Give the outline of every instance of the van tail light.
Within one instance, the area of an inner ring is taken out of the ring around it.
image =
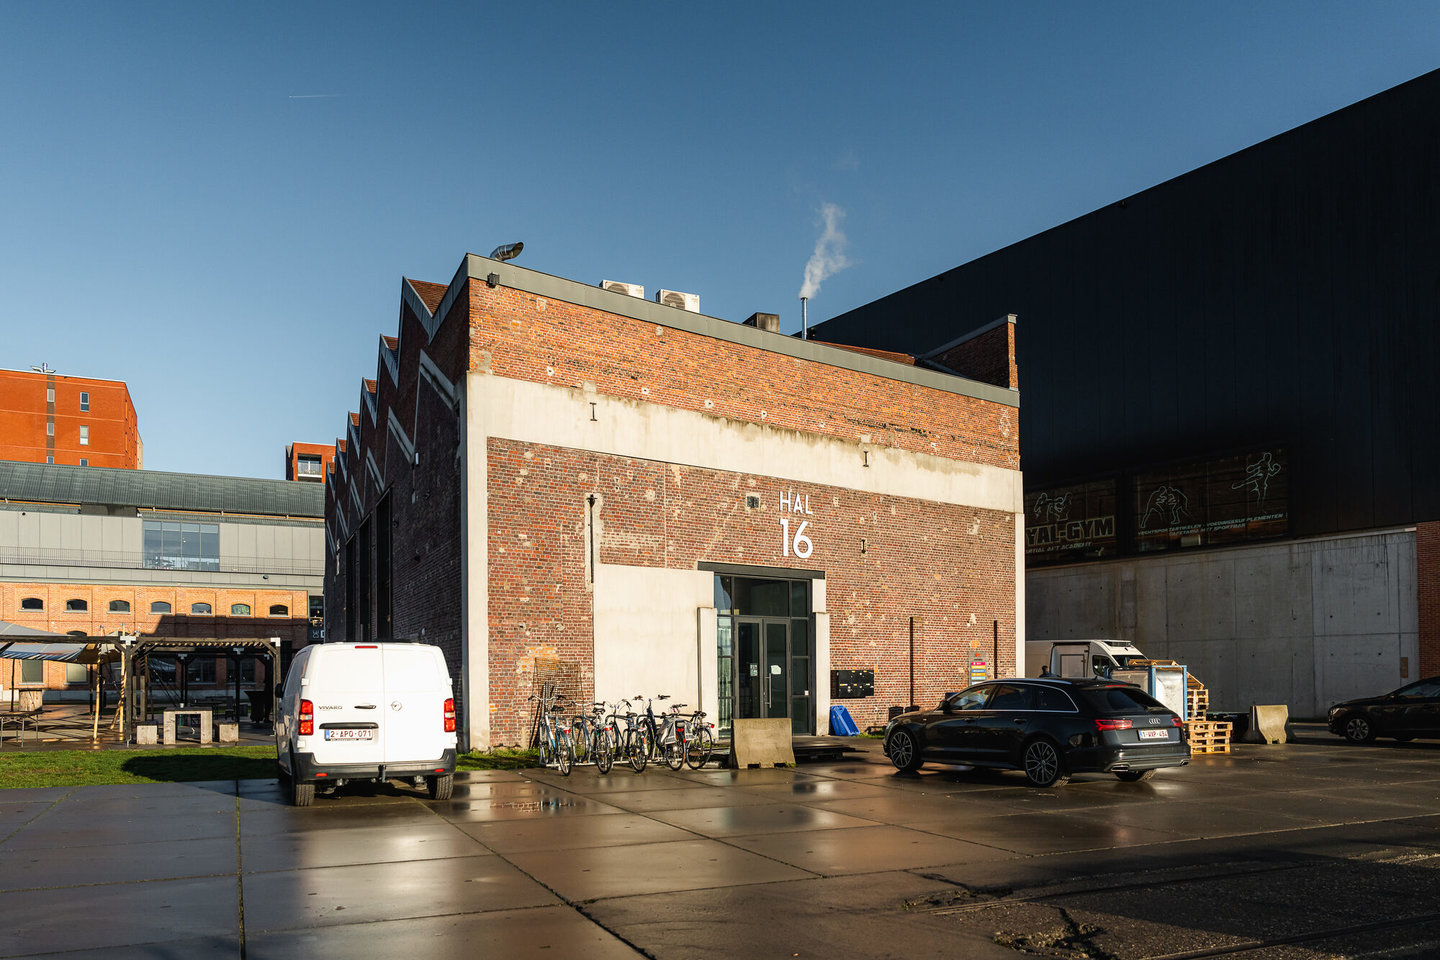
[[[455,702],[453,698],[447,698],[444,702],[443,712],[444,732],[451,733],[456,732],[456,725]]]
[[[311,701],[301,699],[298,716],[298,736],[312,736],[314,732],[314,707]]]
[[[1123,730],[1132,728],[1132,720],[1128,718],[1096,718],[1095,723],[1097,731],[1118,730]]]

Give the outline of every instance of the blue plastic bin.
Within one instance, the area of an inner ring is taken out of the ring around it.
[[[841,705],[832,705],[830,712],[830,733],[834,736],[859,736],[859,730],[845,706]]]

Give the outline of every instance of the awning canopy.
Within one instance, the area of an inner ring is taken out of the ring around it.
[[[70,642],[15,642],[13,643],[0,643],[0,658],[27,660],[41,660],[92,663],[97,662],[101,657],[96,644],[90,644]]]

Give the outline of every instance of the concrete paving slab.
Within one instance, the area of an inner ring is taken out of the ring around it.
[[[910,795],[900,791],[891,791],[884,794],[808,802],[807,806],[863,819],[885,823],[902,824],[953,817],[960,819],[965,816],[967,808],[953,797],[941,795]]]
[[[902,871],[665,893],[595,902],[585,906],[585,914],[655,958],[697,958],[842,957],[846,960],[955,960],[1015,960],[1017,954],[994,944],[985,934],[956,933],[953,925],[916,910],[911,906],[951,886]]]
[[[449,823],[433,816],[428,822],[398,826],[359,827],[348,830],[309,830],[245,838],[240,845],[241,867],[247,873],[255,872],[374,863],[419,861],[479,855],[489,852]]]
[[[235,839],[233,835],[154,842],[40,845],[13,846],[8,843],[0,845],[0,891],[51,888],[100,883],[118,883],[234,875],[237,867]]]
[[[741,785],[746,792],[776,800],[787,800],[806,803],[823,800],[884,796],[891,787],[873,782],[861,782],[823,778],[808,778],[789,782],[765,783],[754,785]]]
[[[712,807],[689,810],[659,811],[649,814],[656,819],[703,836],[719,838],[758,834],[874,826],[874,821],[848,816],[830,811],[791,802],[778,802],[734,807]]]
[[[171,880],[145,883],[112,883],[88,886],[77,876],[75,889],[55,888],[0,893],[0,915],[6,919],[0,926],[0,956],[10,957],[27,953],[130,946],[182,939],[217,939],[226,943],[237,943],[239,930],[237,884],[233,875],[227,878]]]
[[[739,788],[691,786],[684,789],[609,793],[604,795],[605,802],[617,808],[637,813],[691,809],[725,805],[735,806],[773,802],[771,798],[756,795]]]
[[[325,927],[321,930],[304,930],[252,936],[246,942],[246,960],[354,960],[365,957],[423,957],[427,960],[474,960],[478,957],[500,957],[509,960],[560,960],[577,957],[586,960],[635,960],[639,955],[633,948],[568,906],[550,906],[529,909]]]
[[[242,955],[238,938],[211,936],[191,939],[177,939],[138,944],[72,950],[64,949],[53,952],[30,954],[14,957],[7,956],[7,960],[153,960],[169,958],[237,958]]]
[[[512,863],[569,901],[576,902],[685,889],[701,889],[802,878],[813,874],[715,840],[693,840],[602,848],[516,853],[506,856]]]
[[[400,827],[433,822],[436,814],[426,803],[407,796],[387,799],[370,799],[364,802],[296,808],[286,802],[241,798],[237,804],[239,828],[242,837],[274,835],[303,831],[347,830],[380,826]]]
[[[539,793],[495,796],[432,802],[431,807],[435,815],[455,823],[493,821],[510,821],[595,815],[612,815],[623,811],[614,804],[547,787]]]
[[[642,815],[622,812],[606,816],[580,816],[568,819],[561,825],[548,818],[524,820],[502,820],[479,822],[459,822],[452,825],[494,852],[505,855],[525,852],[567,850],[689,840],[695,839],[693,833]]]
[[[911,829],[959,839],[965,839],[1014,854],[1044,855],[1057,853],[1125,847],[1172,840],[1183,834],[1117,822],[1109,817],[1092,817],[1062,813],[1024,812],[1006,815],[957,816],[909,822]]]
[[[503,859],[490,854],[437,860],[328,867],[248,874],[242,879],[246,930],[258,933],[370,922],[552,905],[559,902],[555,895]]]
[[[1006,857],[1008,852],[996,848],[940,835],[891,825],[873,825],[844,829],[803,831],[730,838],[730,843],[822,876],[927,868],[938,865],[963,863]]]

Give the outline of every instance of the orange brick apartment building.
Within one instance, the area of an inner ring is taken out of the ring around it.
[[[142,466],[142,449],[135,409],[125,382],[66,376],[50,372],[31,372],[0,370],[0,460],[138,469]]]

